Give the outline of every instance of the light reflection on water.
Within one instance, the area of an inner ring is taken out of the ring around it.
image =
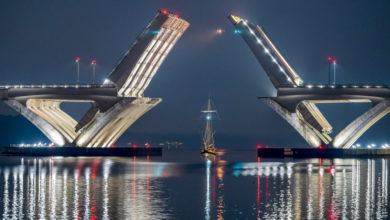
[[[360,218],[373,219],[388,219],[388,159],[335,159],[331,160],[317,159],[301,160],[298,162],[261,162],[261,158],[258,158],[257,164],[252,162],[248,163],[236,163],[232,174],[238,177],[243,176],[256,176],[257,180],[257,217],[269,219],[289,219],[293,218],[316,219],[356,219]]]
[[[197,219],[326,219],[355,219],[359,218],[380,219],[388,219],[388,159],[309,159],[305,160],[256,158],[254,151],[222,151],[215,157],[201,158],[197,151],[174,151],[165,153],[164,157],[100,158],[42,158],[0,157],[0,214],[3,219],[15,219],[32,218],[49,219]]]
[[[161,190],[159,177],[168,177],[174,175],[169,171],[174,171],[174,168],[163,172],[166,163],[159,162],[153,163],[148,159],[137,162],[135,157],[132,162],[118,158],[98,158],[94,159],[88,158],[77,159],[73,158],[66,159],[60,158],[13,158],[15,163],[17,159],[20,164],[5,165],[1,163],[0,170],[1,213],[3,219],[39,218],[44,219],[50,218],[75,219],[119,218],[144,219],[151,219],[157,217],[163,219],[169,218],[169,208],[165,206],[164,198],[158,197]],[[149,186],[149,178],[155,180]],[[113,167],[118,171],[112,172]],[[154,191],[150,196],[149,191]],[[3,161],[7,157],[2,157]]]

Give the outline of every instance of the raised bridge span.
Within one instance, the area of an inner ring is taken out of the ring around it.
[[[338,148],[350,148],[357,139],[374,124],[390,112],[390,89],[388,85],[316,85],[304,84],[303,80],[288,63],[268,37],[260,26],[234,15],[229,15],[229,19],[247,44],[261,65],[277,92],[276,97],[261,97],[260,99],[270,107],[291,125],[306,141],[311,147],[316,148],[323,146]],[[367,102],[372,103],[372,107],[354,120],[338,134],[333,139],[330,135],[333,131],[332,126],[316,106],[319,103],[350,103],[353,102]]]
[[[188,27],[189,23],[176,15],[168,13],[164,10],[158,12],[143,32],[139,36],[124,56],[108,76],[108,80],[102,85],[22,85],[12,86],[8,85],[0,86],[0,99],[25,117],[37,127],[57,146],[104,147],[110,147],[134,122],[159,103],[162,99],[144,97],[144,92],[164,60],[182,35]],[[60,109],[60,104],[64,102],[89,102],[93,104],[79,122]]]

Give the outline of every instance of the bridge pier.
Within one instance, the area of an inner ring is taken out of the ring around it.
[[[334,148],[350,148],[357,139],[366,132],[369,128],[386,115],[390,112],[390,100],[384,100],[371,108],[366,112],[357,118],[352,122],[335,137],[332,143]]]
[[[161,98],[147,98],[143,97],[141,98],[124,98],[109,109],[107,111],[103,112],[98,111],[90,122],[82,128],[79,136],[75,139],[73,143],[78,146],[95,147],[97,146],[102,147],[110,147],[134,122],[148,111],[161,102]]]
[[[366,112],[357,118],[345,128],[333,139],[326,133],[322,132],[315,128],[317,124],[317,120],[306,120],[299,110],[299,108],[297,108],[296,112],[291,112],[282,106],[271,98],[261,98],[262,101],[270,107],[290,124],[305,140],[311,147],[315,148],[321,145],[332,148],[350,148],[357,140],[365,132],[378,121],[390,112],[390,100],[385,100],[375,105]],[[314,108],[314,110],[319,112],[312,113],[313,109],[311,107],[306,114],[315,115],[319,113],[323,117],[318,108]],[[327,128],[331,128],[330,124]],[[324,117],[323,120],[327,120]]]
[[[319,147],[322,143],[322,141],[315,129],[309,126],[295,113],[290,112],[285,108],[283,108],[280,104],[276,102],[271,98],[261,98],[261,100],[277,113],[291,125],[305,140],[311,147],[315,148]]]
[[[26,118],[32,123],[53,143],[57,146],[63,146],[69,143],[61,132],[54,127],[51,123],[38,115],[33,111],[25,105],[21,103],[16,100],[6,100],[4,102],[16,111],[22,115]]]

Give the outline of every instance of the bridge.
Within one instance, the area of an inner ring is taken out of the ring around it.
[[[276,97],[265,97],[259,98],[270,107],[291,125],[306,141],[311,147],[316,148],[323,146],[338,148],[350,148],[357,139],[374,124],[390,112],[390,90],[389,86],[383,85],[314,85],[304,84],[302,79],[287,62],[260,26],[234,15],[228,17],[236,29],[236,33],[240,34],[259,62],[273,85],[277,91]],[[317,107],[316,104],[321,103],[360,103],[367,102],[373,104],[370,109],[355,119],[338,134],[333,139],[330,135],[333,129],[331,125]]]
[[[0,86],[0,97],[2,101],[25,117],[44,133],[56,146],[105,147],[111,147],[119,137],[139,118],[163,100],[159,98],[144,97],[144,92],[168,54],[188,27],[189,23],[177,15],[171,14],[163,10],[158,12],[143,32],[139,36],[102,85],[34,85]],[[60,106],[64,102],[90,102],[91,106],[79,122],[61,110]]]

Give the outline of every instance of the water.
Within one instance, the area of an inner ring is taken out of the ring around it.
[[[222,219],[335,219],[339,218],[348,219],[364,218],[369,219],[389,219],[388,196],[388,177],[389,161],[385,159],[279,159],[256,158],[256,151],[232,151],[224,150],[215,158],[208,160],[200,157],[199,151],[179,150],[177,151],[165,151],[163,157],[106,158],[64,158],[0,157],[0,214],[3,219],[15,218],[68,219]]]

